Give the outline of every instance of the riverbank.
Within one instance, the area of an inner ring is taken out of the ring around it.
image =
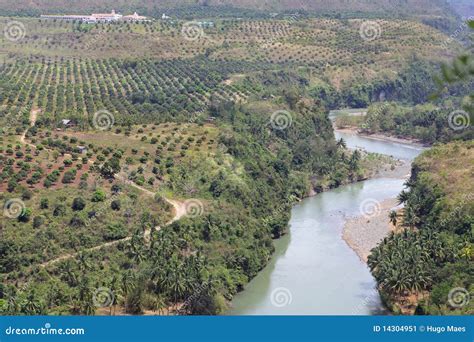
[[[360,166],[367,170],[366,166],[374,166],[371,173],[364,173],[363,177],[348,184],[330,188],[319,187],[316,191],[310,191],[309,196],[294,206],[292,210],[289,233],[274,241],[275,251],[268,265],[262,270],[234,298],[228,315],[304,315],[353,314],[376,315],[385,313],[385,306],[379,296],[376,283],[365,262],[372,247],[377,245],[391,230],[388,213],[398,203],[395,199],[403,188],[404,180],[410,175],[411,161],[423,150],[409,145],[367,138],[345,133],[336,132],[336,140],[343,139],[348,149],[363,151],[360,161],[369,156],[368,164]],[[360,204],[367,199],[377,199],[380,203],[380,208],[373,217],[353,223],[346,232],[344,238],[345,224],[349,221],[356,220],[360,213]],[[367,225],[368,219],[380,230],[375,233],[371,225]],[[312,185],[322,183],[315,179]],[[313,289],[318,288],[317,294]]]
[[[371,250],[379,244],[395,227],[389,220],[389,213],[397,207],[398,203],[396,199],[388,199],[377,204],[374,215],[366,216],[359,216],[347,220],[344,226],[343,233],[343,239],[356,253],[363,262],[366,263]]]
[[[370,217],[362,215],[347,219],[343,231],[343,239],[356,253],[363,262],[366,263],[371,250],[379,244],[395,227],[389,220],[389,213],[398,207],[398,202],[396,198],[392,198],[379,202],[375,202],[375,212]],[[403,139],[379,134],[373,135],[360,134],[356,128],[349,128],[347,129],[338,129],[337,132],[354,135],[360,137],[373,140],[407,145],[417,149],[422,149],[426,147],[415,140]],[[399,162],[394,168],[387,170],[382,165],[378,173],[371,178],[386,178],[409,179],[411,171],[411,160],[398,160]]]
[[[352,127],[338,128],[334,127],[334,130],[338,132],[360,136],[369,139],[397,143],[408,145],[410,145],[416,148],[425,148],[430,146],[422,143],[418,140],[409,138],[401,138],[393,136],[377,133],[371,134],[363,133],[356,127]]]

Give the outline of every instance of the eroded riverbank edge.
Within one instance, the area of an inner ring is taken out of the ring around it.
[[[389,221],[389,212],[397,208],[398,202],[394,197],[380,202],[377,212],[373,215],[367,216],[359,216],[346,220],[343,230],[342,235],[343,240],[348,244],[350,248],[354,250],[361,260],[366,264],[371,250],[375,247],[391,232],[395,230],[395,226]]]
[[[389,213],[393,210],[397,211],[401,209],[396,198],[389,198],[377,203],[376,212],[372,215],[362,215],[346,219],[342,233],[342,238],[347,244],[359,257],[365,264],[372,249],[376,247],[383,239],[397,228],[390,222]],[[396,143],[419,149],[424,149],[430,147],[415,140],[398,138],[381,134],[375,134],[371,135],[365,134],[361,134],[356,128],[349,128],[339,129],[333,128],[338,132],[352,134],[368,139]],[[408,180],[411,175],[411,166],[412,160],[401,160],[396,168],[387,173],[387,170],[381,170],[378,175],[370,178],[392,178]]]

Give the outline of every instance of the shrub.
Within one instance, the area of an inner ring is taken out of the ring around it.
[[[25,208],[22,212],[18,219],[21,222],[28,222],[30,219],[32,212],[30,208]]]
[[[66,184],[73,183],[75,179],[77,170],[74,169],[66,172],[65,173],[63,177],[62,182],[62,183]]]
[[[80,211],[84,209],[86,205],[86,203],[84,199],[80,197],[75,197],[72,204],[72,209],[75,211]]]
[[[77,215],[74,215],[71,219],[69,225],[73,227],[80,227],[85,225],[85,223],[83,219]]]
[[[35,218],[34,216],[33,223],[33,228],[37,229],[37,228],[41,227],[44,223],[44,217],[42,216],[36,216]]]
[[[123,225],[119,223],[115,223],[107,226],[107,228],[103,236],[105,240],[115,240],[125,238],[127,235],[127,231]]]
[[[111,209],[117,211],[119,211],[121,208],[121,204],[120,200],[115,200],[111,202]]]
[[[30,190],[26,189],[24,191],[23,189],[22,195],[23,196],[21,196],[23,200],[28,200],[32,198],[33,194]]]
[[[105,191],[101,189],[97,189],[94,193],[92,198],[92,202],[102,202],[106,199],[106,195]]]
[[[56,205],[53,211],[53,216],[57,217],[62,216],[64,216],[66,213],[66,208],[63,204],[60,204]]]
[[[40,201],[40,209],[45,209],[49,208],[49,200],[46,198],[42,198]]]

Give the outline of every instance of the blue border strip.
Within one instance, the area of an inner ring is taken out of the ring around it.
[[[317,341],[322,342],[368,342],[372,341],[421,342],[425,341],[474,342],[474,316],[468,316],[286,316],[232,316],[209,317],[205,316],[167,317],[158,316],[136,317],[123,317],[41,316],[29,317],[5,316],[0,318],[0,341],[58,341],[63,340],[92,342],[97,341],[129,342],[170,341],[241,342]],[[65,335],[67,329],[83,329],[81,330],[67,330],[71,334]],[[62,336],[58,333],[61,328]]]

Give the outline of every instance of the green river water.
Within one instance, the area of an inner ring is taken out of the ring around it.
[[[246,286],[245,290],[235,296],[228,314],[233,315],[361,315],[384,314],[385,310],[375,287],[376,283],[367,266],[345,242],[342,238],[342,231],[346,218],[360,215],[359,206],[366,199],[371,198],[381,201],[396,197],[403,188],[404,179],[379,178],[345,186],[308,198],[297,204],[292,210],[289,233],[275,242],[276,251],[270,263]],[[363,148],[370,152],[377,152],[410,161],[420,153],[422,149],[408,145],[365,138],[356,135],[336,132],[336,138],[344,138],[349,148]]]

